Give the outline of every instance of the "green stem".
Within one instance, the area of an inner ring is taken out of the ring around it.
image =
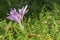
[[[19,22],[20,29],[23,30],[24,30],[24,26],[20,23],[22,22]]]

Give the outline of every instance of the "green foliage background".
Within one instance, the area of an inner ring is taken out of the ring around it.
[[[60,40],[60,0],[0,0],[0,40]],[[19,24],[13,21],[6,19],[6,18],[8,15],[10,11],[10,8],[16,8],[18,12],[18,9],[23,7],[23,6],[27,5],[28,5],[28,9],[29,9],[28,13],[24,16],[23,22],[22,22],[25,28],[25,30],[23,31],[20,30],[19,25]]]

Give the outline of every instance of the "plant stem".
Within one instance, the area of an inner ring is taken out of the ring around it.
[[[20,29],[23,30],[24,30],[24,26],[20,23],[22,22],[19,22]]]

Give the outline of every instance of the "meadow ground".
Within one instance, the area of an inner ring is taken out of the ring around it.
[[[30,17],[30,15],[26,16],[25,15],[23,21],[22,19],[22,23],[24,26],[24,31],[20,30],[19,24],[14,21],[9,20],[5,18],[3,19],[5,20],[0,21],[0,40],[60,40],[60,9],[59,11],[60,6],[56,4],[54,6],[54,10],[50,11],[48,9],[45,13],[43,8],[42,10],[39,14],[38,12],[39,16],[37,18],[36,14],[35,16],[33,12],[29,14],[32,14]],[[28,15],[29,13],[30,12],[27,13]],[[31,18],[31,16],[32,16],[32,17]],[[1,19],[0,18],[0,20],[1,20]]]

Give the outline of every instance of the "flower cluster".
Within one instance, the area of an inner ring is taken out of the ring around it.
[[[20,24],[20,28],[23,29],[24,28],[21,23],[22,20],[25,14],[28,12],[27,5],[21,9],[18,9],[18,13],[15,8],[13,9],[11,9],[10,14],[7,18],[8,19],[13,20],[19,23]]]

